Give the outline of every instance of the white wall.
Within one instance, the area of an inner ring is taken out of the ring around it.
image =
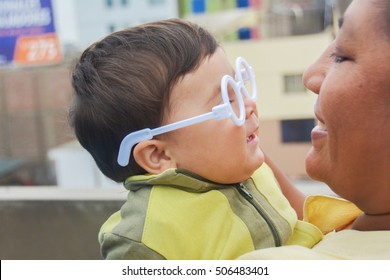
[[[57,185],[62,188],[90,188],[121,187],[122,185],[115,182],[103,175],[98,168],[91,155],[84,149],[81,146],[77,141],[72,142],[50,150],[48,156],[54,163],[57,180]]]

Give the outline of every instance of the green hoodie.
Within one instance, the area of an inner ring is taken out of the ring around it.
[[[159,175],[141,175],[128,178],[125,183],[125,187],[129,190],[128,199],[119,211],[115,213],[105,222],[100,231],[99,236],[102,256],[107,259],[169,259],[173,260],[186,259],[234,259],[245,253],[258,249],[285,245],[296,230],[297,218],[296,213],[282,193],[271,170],[267,165],[263,164],[250,178],[239,184],[222,185],[214,183],[199,177],[184,170],[170,169]],[[318,240],[319,236],[314,228],[315,236],[308,246],[313,246]],[[314,230],[309,227],[309,232]]]

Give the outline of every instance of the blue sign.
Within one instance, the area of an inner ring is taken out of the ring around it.
[[[60,49],[57,35],[55,32],[53,12],[51,0],[0,0],[0,66],[12,64],[23,65],[59,62],[61,60]]]

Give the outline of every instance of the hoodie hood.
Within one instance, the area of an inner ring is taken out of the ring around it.
[[[158,175],[138,175],[130,177],[124,182],[124,185],[127,190],[134,191],[144,187],[151,187],[155,185],[171,187],[178,188],[186,191],[195,192],[206,192],[215,189],[221,189],[231,187],[236,184],[220,184],[210,181],[195,174],[187,170],[179,169],[169,169]]]

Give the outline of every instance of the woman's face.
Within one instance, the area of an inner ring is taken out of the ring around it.
[[[315,106],[315,114],[319,122],[318,126],[312,130],[312,147],[306,158],[306,168],[308,175],[317,180],[325,182],[339,195],[354,202],[367,213],[375,214],[390,212],[390,38],[386,36],[383,30],[383,21],[382,8],[374,2],[381,2],[374,0],[354,0],[349,7],[340,23],[341,27],[338,35],[317,61],[306,70],[304,77],[305,86],[319,96]]]

